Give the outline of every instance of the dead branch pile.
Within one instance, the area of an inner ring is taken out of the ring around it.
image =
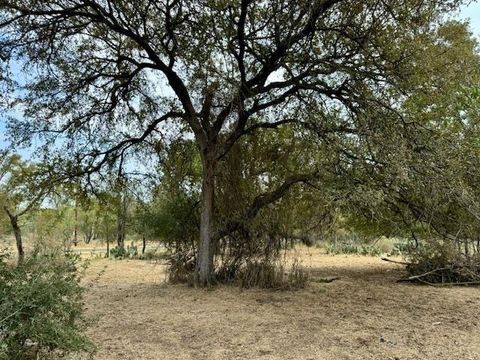
[[[193,273],[195,266],[196,260],[194,251],[190,250],[185,250],[183,251],[179,251],[175,253],[168,257],[167,263],[169,270],[169,281],[173,283],[180,283],[189,282]]]
[[[405,278],[400,279],[399,282],[415,282],[438,286],[459,285],[480,285],[480,258],[476,259],[472,258],[465,259],[446,262],[447,261],[439,261],[439,258],[422,259],[422,261],[417,260],[410,262],[398,261],[386,258],[381,260],[397,264],[406,265],[406,269],[409,275]]]
[[[420,282],[428,284],[453,285],[480,285],[480,262],[477,262],[470,259],[470,260],[459,261],[441,264],[434,262],[409,263],[406,268],[410,276],[400,281]]]
[[[432,239],[408,254],[406,257],[407,261],[403,262],[383,258],[383,260],[405,265],[408,273],[407,277],[398,281],[416,282],[439,286],[452,285],[480,285],[480,254],[476,252],[466,251],[462,252],[450,241],[444,241],[437,239]]]

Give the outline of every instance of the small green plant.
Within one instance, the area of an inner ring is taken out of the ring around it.
[[[114,258],[115,259],[124,259],[127,253],[125,248],[117,246],[110,250],[110,256]]]
[[[89,323],[83,313],[83,289],[80,284],[80,274],[78,270],[79,260],[78,255],[43,254],[35,253],[18,266],[14,266],[6,254],[0,255],[0,360],[38,359],[38,354],[55,352],[66,353],[74,351],[93,351],[93,345],[83,333]]]
[[[110,250],[110,256],[114,258],[115,259],[133,259],[137,257],[138,255],[138,249],[136,245],[132,242],[132,243],[125,248],[126,247],[121,247],[117,246],[114,248]]]
[[[131,244],[127,246],[126,253],[127,251],[127,257],[130,258],[136,258],[138,255],[138,249],[136,245],[132,242]]]

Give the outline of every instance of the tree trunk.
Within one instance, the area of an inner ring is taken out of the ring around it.
[[[11,217],[11,222],[15,237],[16,241],[16,245],[18,254],[18,264],[19,264],[23,263],[24,259],[24,255],[23,242],[20,228],[18,225],[18,220],[16,216],[15,215],[12,219]]]
[[[109,258],[110,256],[110,240],[109,229],[107,225],[106,230],[106,247],[107,245],[106,252],[106,258]]]
[[[202,160],[203,168],[202,193],[201,204],[202,204],[200,224],[200,240],[198,248],[196,271],[195,278],[197,286],[206,286],[212,283],[214,279],[214,265],[213,267],[214,251],[215,248],[212,240],[213,228],[215,181],[215,163],[213,160],[209,160],[207,156]]]
[[[125,239],[126,217],[126,194],[122,193],[120,193],[120,198],[117,216],[117,246],[122,249],[125,247],[124,242],[125,244]]]
[[[77,200],[75,200],[74,211],[74,236],[73,241],[75,248],[78,244],[78,207]]]
[[[20,228],[18,224],[18,216],[10,212],[7,207],[3,207],[6,212],[10,220],[11,225],[13,230],[16,242],[17,251],[18,255],[18,264],[20,265],[24,260],[24,255],[23,242]]]
[[[142,255],[146,254],[145,253],[146,247],[146,239],[145,235],[143,235],[142,240]]]

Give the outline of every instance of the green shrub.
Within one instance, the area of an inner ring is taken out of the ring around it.
[[[133,259],[137,257],[138,255],[138,249],[136,245],[132,242],[130,246],[129,244],[126,248],[117,246],[114,248],[110,250],[110,256],[116,259],[125,259],[125,258],[129,259]]]
[[[351,244],[343,244],[337,245],[329,244],[326,249],[327,253],[328,254],[332,254],[336,255],[341,254],[358,254],[359,252],[358,246]]]
[[[82,312],[83,302],[83,289],[80,285],[80,276],[77,268],[79,258],[71,255],[63,256],[56,254],[43,255],[36,253],[28,257],[20,266],[14,266],[6,254],[0,255],[0,360],[11,360],[37,358],[39,353],[50,353],[48,359],[53,352],[65,353],[75,351],[88,351],[93,350],[93,345],[83,333],[88,324]]]
[[[115,259],[124,259],[127,253],[125,248],[117,246],[110,250],[110,256],[114,258]]]
[[[138,249],[136,245],[135,246],[133,242],[132,241],[131,245],[128,245],[126,250],[128,259],[129,258],[136,258],[138,255]]]
[[[378,256],[382,254],[381,248],[375,245],[367,245],[345,244],[341,244],[336,246],[334,245],[327,245],[326,250],[327,254],[332,254],[336,255],[341,254],[351,254],[367,256]]]
[[[360,255],[369,256],[378,256],[382,254],[382,250],[377,246],[373,245],[362,245],[360,249]]]

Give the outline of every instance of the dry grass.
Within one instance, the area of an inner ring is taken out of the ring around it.
[[[307,289],[291,292],[276,292],[254,289],[242,291],[233,287],[221,286],[212,290],[200,290],[181,285],[164,284],[164,265],[139,261],[121,261],[97,260],[92,263],[86,281],[90,286],[86,303],[88,314],[98,316],[98,322],[89,332],[99,348],[94,359],[308,359],[480,359],[480,288],[437,288],[407,284],[397,284],[395,280],[405,275],[400,266],[384,262],[376,258],[349,256],[329,256],[303,250],[301,255],[304,265],[311,271],[312,281]],[[326,284],[314,280],[331,276],[340,276],[339,280]],[[88,359],[90,356],[75,355],[71,359]],[[98,274],[106,267],[105,273],[98,279]]]

